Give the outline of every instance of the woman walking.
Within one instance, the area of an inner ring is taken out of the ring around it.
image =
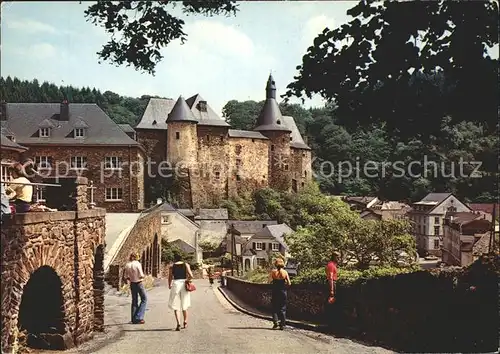
[[[269,279],[272,284],[272,300],[271,300],[273,311],[273,323],[274,321],[273,329],[278,329],[283,330],[286,324],[286,310],[287,294],[286,285],[290,286],[291,282],[288,273],[284,269],[284,262],[282,258],[278,258],[275,262],[276,269],[273,269],[270,274]]]
[[[191,306],[190,292],[186,290],[186,281],[192,280],[193,275],[189,265],[181,260],[182,259],[177,253],[174,257],[174,263],[170,269],[168,283],[169,281],[170,296],[168,305],[170,309],[174,310],[174,314],[177,322],[176,332],[181,330],[179,311],[182,310],[184,322],[182,327],[186,328],[188,323],[188,316],[187,309]]]

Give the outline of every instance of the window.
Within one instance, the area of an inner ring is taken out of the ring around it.
[[[267,225],[268,224],[262,224],[262,226],[264,229]]]
[[[170,222],[170,216],[162,216],[162,224],[169,224]]]
[[[284,144],[286,142],[286,138],[283,138],[282,141]]]
[[[35,200],[35,202],[45,202],[45,187],[38,186],[36,189]]]
[[[262,242],[256,242],[255,245],[255,250],[261,250],[263,249],[262,244]]]
[[[206,135],[206,141],[209,142],[210,140],[210,136],[208,135]]]
[[[108,156],[106,157],[105,158],[105,168],[108,169],[121,169],[122,163],[121,159],[119,157],[113,156]]]
[[[83,138],[85,135],[84,128],[75,128],[74,133],[74,137],[77,138]]]
[[[274,151],[275,146],[273,145],[271,145],[271,151]]]
[[[220,137],[220,141],[223,142],[224,142],[224,137],[222,134]]]
[[[236,167],[239,168],[241,167],[241,159],[237,158],[236,161]]]
[[[291,142],[293,138],[290,136],[290,140]]]
[[[12,135],[8,135],[5,137],[14,142],[15,142],[15,137]]]
[[[37,168],[40,169],[47,169],[51,167],[51,157],[49,156],[35,156],[35,157],[34,161]]]
[[[439,224],[440,222],[440,218],[438,217],[434,217],[434,222],[435,224]]]
[[[303,183],[302,181],[301,186],[304,187],[305,185],[304,181]]]
[[[9,167],[7,166],[1,166],[1,180],[4,181],[8,181],[12,179],[9,173]]]
[[[307,177],[307,171],[304,171],[304,177]]]
[[[207,112],[207,102],[205,101],[200,101],[198,104],[199,110],[202,112]]]
[[[176,138],[177,140],[180,139],[180,132],[176,132]]]
[[[242,180],[241,179],[240,175],[236,175],[236,180],[238,181]]]
[[[40,128],[39,132],[39,136],[42,137],[49,137],[50,133],[50,129],[48,128]]]
[[[242,150],[242,146],[240,145],[236,145],[235,148],[235,152],[238,156],[240,154]]]
[[[279,251],[279,243],[272,243],[272,251]]]
[[[105,193],[105,200],[108,201],[118,201],[122,200],[122,188],[106,188]]]
[[[434,241],[434,249],[439,249],[440,247],[440,240],[436,239]]]
[[[215,177],[218,181],[220,178],[220,173],[221,172],[217,171],[215,173]]]
[[[252,143],[256,142],[255,141],[255,139],[252,139]]]
[[[435,226],[434,229],[434,234],[436,235],[440,235],[440,226]]]
[[[87,161],[85,156],[75,156],[71,158],[71,168],[76,169],[85,169],[86,167]]]
[[[306,157],[306,153],[305,152],[301,155],[304,157]]]

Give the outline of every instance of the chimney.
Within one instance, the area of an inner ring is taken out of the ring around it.
[[[67,100],[66,99],[61,103],[60,108],[60,115],[59,120],[62,121],[68,121],[69,119],[69,104]]]
[[[6,102],[2,100],[1,103],[1,109],[0,116],[0,120],[5,121],[7,120],[7,104]]]

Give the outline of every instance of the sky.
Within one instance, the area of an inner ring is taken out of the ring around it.
[[[84,12],[91,2],[2,2],[1,31],[1,75],[27,80],[37,79],[41,82],[46,81],[60,85],[95,87],[103,92],[109,90],[122,95],[137,97],[145,94],[162,96],[176,99],[181,95],[186,98],[199,93],[218,114],[227,101],[234,99],[239,101],[264,99],[266,81],[271,71],[276,82],[278,95],[285,93],[286,87],[297,73],[296,66],[301,64],[303,56],[315,38],[325,27],[334,28],[350,20],[345,11],[355,5],[356,1],[334,1],[240,2],[238,14],[232,17],[218,16],[213,17],[180,15],[185,21],[184,31],[187,35],[187,43],[173,42],[162,51],[164,58],[157,67],[155,76],[137,71],[132,67],[117,67],[105,62],[99,65],[97,53],[108,38],[104,30],[86,21]],[[318,96],[305,102],[306,107],[322,106],[324,102]]]

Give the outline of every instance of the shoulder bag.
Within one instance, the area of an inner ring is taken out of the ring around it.
[[[195,285],[194,285],[190,279],[189,279],[185,281],[185,287],[186,291],[191,292],[195,291],[196,289]],[[186,274],[187,272],[187,265],[185,262],[186,268]]]

